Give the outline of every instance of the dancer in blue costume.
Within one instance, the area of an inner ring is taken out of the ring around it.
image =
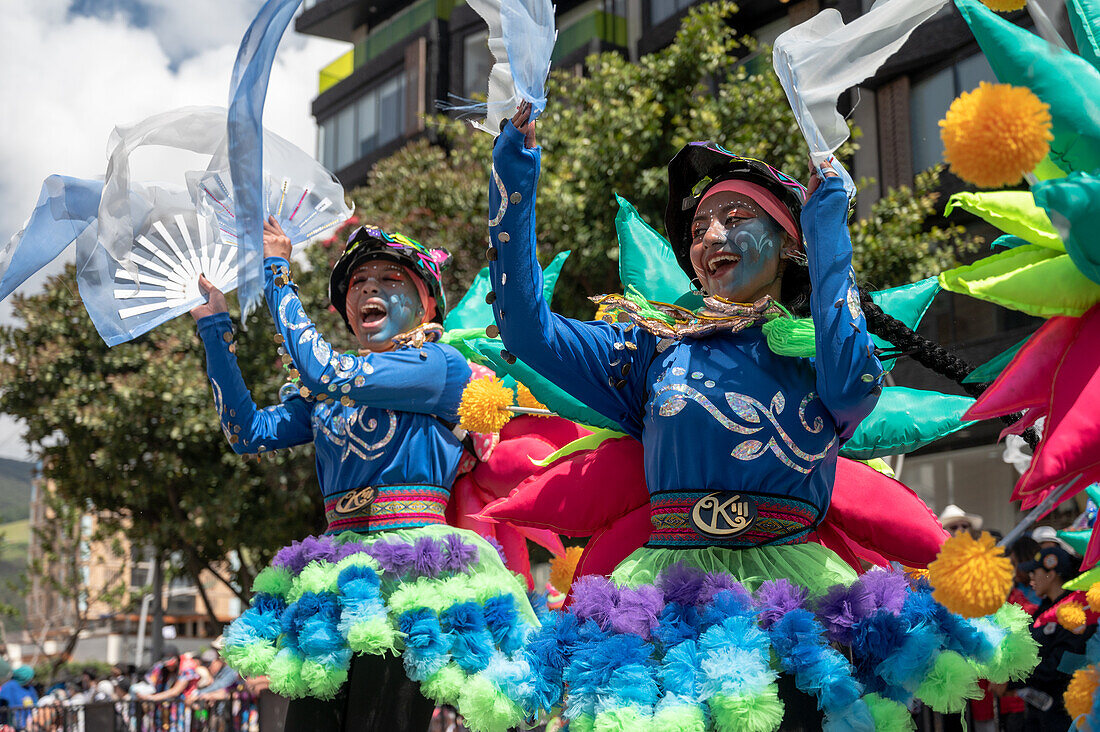
[[[275,339],[296,383],[285,388],[280,404],[258,409],[241,377],[224,296],[203,279],[209,303],[193,310],[207,354],[207,368],[223,430],[236,453],[254,453],[313,442],[329,528],[325,535],[285,547],[256,579],[251,607],[227,629],[224,656],[243,675],[269,675],[272,690],[292,699],[287,730],[424,730],[435,703],[456,705],[474,730],[505,730],[525,717],[506,680],[523,666],[521,646],[537,622],[521,581],[505,568],[497,551],[477,534],[446,525],[443,513],[464,447],[453,430],[462,391],[470,377],[470,367],[454,348],[437,342],[445,306],[440,274],[449,257],[444,249],[430,249],[402,235],[363,226],[353,233],[330,278],[330,299],[361,346],[359,354],[337,353],[305,314],[291,275],[290,242],[273,219],[265,225],[265,295],[278,332]]]
[[[496,140],[490,196],[490,262],[494,314],[510,359],[517,357],[642,441],[653,531],[647,544],[621,563],[610,578],[582,577],[574,586],[570,610],[545,624],[528,649],[539,676],[540,702],[548,708],[564,700],[571,729],[760,730],[821,727],[822,718],[796,690],[812,695],[828,729],[907,729],[912,723],[904,704],[917,695],[942,711],[960,711],[969,696],[978,696],[977,677],[1005,678],[1034,664],[1034,650],[1026,636],[1026,620],[1011,615],[971,621],[950,614],[932,600],[927,584],[912,586],[904,574],[876,571],[859,578],[835,553],[807,539],[829,507],[839,445],[874,407],[883,375],[860,304],[847,225],[848,199],[839,179],[827,165],[807,190],[767,164],[736,156],[711,143],[692,143],[672,160],[666,226],[678,262],[704,296],[704,308],[694,313],[629,296],[593,298],[628,321],[583,323],[553,314],[540,295],[540,273],[535,256],[535,202],[541,159],[529,106],[524,105]],[[812,315],[812,346],[797,356],[768,341],[763,323],[791,316]],[[786,719],[776,680],[781,670],[788,707]],[[848,658],[831,644],[847,646]]]

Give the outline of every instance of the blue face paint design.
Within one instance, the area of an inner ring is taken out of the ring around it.
[[[748,302],[755,299],[776,280],[783,237],[782,229],[769,217],[761,216],[743,220],[727,229],[724,242],[711,248],[704,260],[706,274],[703,279],[708,292],[735,302]],[[735,264],[730,257],[723,255],[733,255],[740,258]],[[710,272],[712,262],[718,271]]]
[[[363,347],[373,351],[383,351],[392,347],[392,338],[420,326],[423,309],[416,286],[411,276],[405,269],[384,261],[370,261],[357,268],[350,278],[346,304],[346,310],[354,332]]]

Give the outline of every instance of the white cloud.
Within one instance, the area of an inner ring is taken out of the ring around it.
[[[37,0],[8,4],[0,40],[0,97],[6,104],[0,119],[0,240],[12,236],[32,210],[44,178],[55,173],[84,177],[102,176],[105,170],[107,139],[114,126],[134,123],[152,114],[185,105],[227,104],[229,79],[239,42],[259,2],[224,2],[220,0],[145,0],[149,10],[149,28],[130,27],[123,15],[104,17],[69,16],[67,0]],[[314,153],[316,132],[310,109],[320,68],[348,49],[347,44],[296,35],[291,27],[280,48],[272,74],[264,116],[265,126],[308,152]],[[13,440],[10,425],[0,425],[0,446]],[[10,322],[10,307],[0,303],[0,322]],[[41,277],[27,283],[22,290],[40,287]]]

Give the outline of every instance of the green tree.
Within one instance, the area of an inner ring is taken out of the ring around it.
[[[0,327],[0,410],[23,420],[34,456],[43,462],[43,478],[54,481],[57,497],[69,511],[98,513],[102,535],[124,531],[135,546],[148,547],[175,562],[170,570],[191,577],[205,602],[207,598],[198,574],[205,569],[247,599],[252,579],[280,546],[324,528],[311,448],[285,450],[252,460],[236,456],[227,445],[214,409],[202,351],[191,317],[180,317],[129,343],[108,349],[95,331],[81,305],[72,268],[49,280],[42,294],[13,298],[14,313],[22,326]],[[238,333],[237,352],[244,377],[260,407],[277,402],[277,391],[286,378],[271,338],[274,331],[267,308],[260,308],[247,319],[248,329]],[[314,247],[316,267],[299,275],[305,305],[326,332],[339,340],[344,328],[327,309],[327,249]],[[231,569],[224,562],[229,555],[238,560]]]
[[[729,23],[737,8],[727,0],[698,6],[689,13],[672,45],[632,63],[615,52],[589,56],[584,77],[564,71],[552,72],[548,86],[549,105],[539,121],[538,138],[544,152],[539,197],[539,246],[544,262],[563,249],[574,251],[555,296],[558,309],[570,315],[591,316],[588,295],[618,290],[614,192],[628,199],[661,232],[667,191],[667,163],[686,142],[712,139],[743,155],[763,159],[793,174],[806,174],[805,147],[785,95],[771,69],[770,54],[751,38],[740,38]],[[436,143],[417,141],[374,166],[367,186],[351,192],[361,217],[451,250],[456,260],[448,282],[450,292],[460,292],[484,263],[491,138],[458,121],[440,117],[428,121]],[[975,246],[960,226],[925,231],[925,220],[934,213],[937,171],[918,177],[915,188],[889,191],[866,221],[853,222],[857,272],[882,288],[925,277],[955,263],[956,255]],[[854,151],[851,143],[840,150],[842,158]]]

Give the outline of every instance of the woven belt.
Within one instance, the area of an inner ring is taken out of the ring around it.
[[[820,510],[811,503],[800,499],[740,491],[733,492],[667,491],[650,495],[652,534],[646,545],[651,547],[690,548],[713,546],[740,548],[769,545],[805,543],[819,520]]]
[[[449,490],[440,486],[411,484],[360,487],[325,497],[325,510],[328,523],[327,534],[335,534],[347,531],[362,533],[446,523],[444,511],[449,498]]]

